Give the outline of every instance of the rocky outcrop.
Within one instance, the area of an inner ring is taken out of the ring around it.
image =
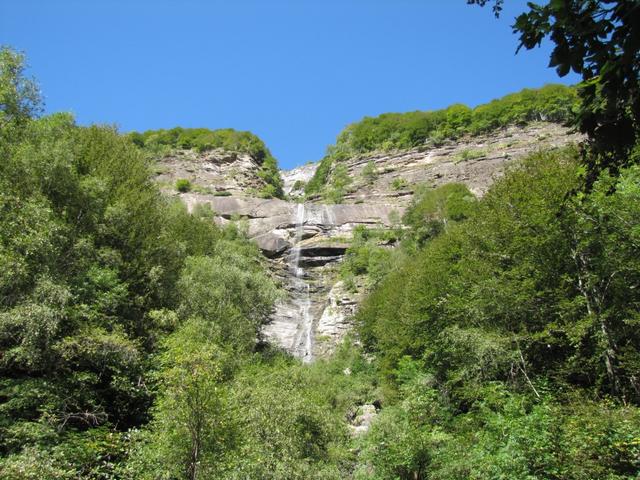
[[[333,352],[334,349],[352,328],[352,319],[360,299],[358,295],[346,290],[344,283],[341,281],[337,281],[328,292],[324,308],[317,324],[316,353],[317,356],[326,356]]]
[[[209,194],[242,196],[255,194],[265,186],[265,181],[258,176],[260,165],[252,156],[246,153],[232,152],[221,149],[216,149],[200,153],[195,150],[185,149],[175,149],[163,156],[157,161],[156,170],[156,180],[164,191],[168,193],[174,193],[176,180],[183,179],[190,180],[193,190]]]
[[[284,184],[283,189],[286,195],[296,198],[302,196],[304,186],[314,175],[318,165],[317,163],[308,163],[306,164],[287,171],[282,172],[282,176]]]
[[[278,256],[292,246],[296,228],[296,215],[298,204],[277,199],[269,199],[230,197],[222,197],[193,193],[188,193],[180,196],[191,212],[196,205],[209,205],[214,214],[214,220],[218,223],[223,224],[231,219],[236,219],[245,223],[249,236],[254,239],[268,257]],[[316,239],[301,245],[304,257],[315,256],[311,249],[318,248],[318,242],[328,239],[350,238],[354,228],[359,225],[383,227],[391,227],[401,214],[404,209],[382,204],[329,205],[313,204],[306,204],[302,240]],[[337,246],[325,245],[324,250],[336,250]]]
[[[352,414],[348,415],[347,419],[349,422],[349,428],[352,436],[357,437],[367,432],[378,413],[376,406],[372,404],[359,405]]]

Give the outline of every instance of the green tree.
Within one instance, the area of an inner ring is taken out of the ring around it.
[[[412,200],[411,204],[403,216],[403,223],[411,227],[409,235],[419,248],[427,241],[445,231],[449,225],[462,221],[469,217],[475,206],[475,198],[465,185],[451,183],[432,189],[419,188]]]
[[[571,247],[571,258],[574,264],[574,282],[583,314],[569,331],[574,341],[579,339],[584,346],[590,345],[595,355],[602,357],[605,368],[607,383],[613,395],[621,395],[627,399],[638,398],[640,394],[640,385],[637,375],[640,370],[640,356],[638,350],[640,339],[636,334],[634,327],[640,320],[634,306],[640,299],[634,289],[628,287],[640,282],[640,239],[638,229],[631,226],[640,223],[640,168],[636,166],[621,171],[618,180],[607,173],[601,175],[588,196],[576,198],[567,214],[566,227]]]
[[[591,181],[595,181],[600,171],[609,167],[613,172],[630,163],[629,154],[638,142],[640,129],[640,59],[639,24],[640,6],[636,0],[554,0],[541,5],[528,3],[529,10],[517,17],[512,29],[520,35],[519,48],[533,49],[548,37],[555,45],[551,55],[549,66],[554,67],[560,76],[566,76],[571,70],[581,75],[583,81],[578,90],[582,101],[577,120],[580,129],[589,136],[594,154],[587,159]],[[494,12],[499,13],[503,0],[494,0]],[[488,0],[468,0],[468,3],[486,4]]]
[[[250,258],[235,249],[232,243],[220,242],[216,257],[190,257],[186,259],[185,266],[178,284],[180,299],[179,312],[185,318],[199,318],[215,325],[223,342],[236,348],[241,352],[251,351],[259,328],[269,315],[276,296],[276,290],[273,283]]]
[[[149,466],[153,471],[172,472],[179,477],[188,479],[209,478],[220,468],[216,463],[233,442],[232,418],[226,406],[224,379],[226,356],[223,350],[214,343],[219,336],[213,323],[190,318],[176,332],[166,339],[164,352],[161,359],[161,370],[162,392],[156,405],[152,432],[155,434],[146,454],[161,461],[160,465]]]
[[[319,384],[307,367],[282,359],[278,359],[270,364],[255,364],[246,369],[235,380],[232,392],[232,400],[237,410],[241,441],[231,458],[230,472],[225,479],[258,478],[276,480],[295,479],[334,479],[343,478],[337,464],[341,454],[335,447],[344,441],[345,429],[338,413],[333,413],[322,394],[329,386]]]
[[[325,192],[325,196],[328,201],[335,204],[338,204],[342,202],[347,191],[348,186],[352,183],[352,179],[348,171],[347,166],[343,163],[337,163],[330,175],[330,188]]]
[[[372,183],[378,178],[378,173],[374,161],[369,161],[361,171],[361,175],[366,183]]]
[[[0,131],[4,131],[10,124],[23,124],[41,111],[41,98],[39,90],[34,80],[25,76],[25,56],[4,45],[0,49]]]

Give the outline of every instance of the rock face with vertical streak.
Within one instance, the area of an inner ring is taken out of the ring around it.
[[[481,196],[508,165],[534,151],[562,146],[579,141],[581,137],[556,124],[538,123],[524,128],[512,127],[488,135],[463,139],[431,148],[416,148],[409,151],[376,153],[355,157],[345,161],[352,183],[342,205],[323,205],[321,197],[309,199],[303,206],[293,201],[256,198],[250,195],[260,183],[256,166],[247,158],[219,151],[201,158],[195,153],[180,159],[165,159],[159,180],[173,179],[189,173],[195,183],[215,190],[179,194],[190,210],[199,204],[209,205],[214,213],[214,222],[224,224],[238,219],[268,258],[275,276],[279,279],[286,294],[275,310],[270,323],[263,330],[264,339],[277,344],[304,360],[329,354],[351,328],[351,319],[359,300],[358,296],[346,290],[337,277],[337,268],[358,225],[389,229],[400,219],[418,185],[438,186],[450,182],[465,183],[476,195]],[[282,174],[286,191],[294,198],[301,192],[293,187],[308,181],[315,171],[316,165],[312,163]],[[373,165],[375,175],[362,175],[366,165]],[[220,190],[233,195],[219,196]]]
[[[295,198],[296,197],[300,197],[304,192],[304,186],[313,176],[317,168],[317,163],[307,163],[307,164],[300,166],[286,172],[286,175],[283,175],[284,186],[283,189],[285,194]]]

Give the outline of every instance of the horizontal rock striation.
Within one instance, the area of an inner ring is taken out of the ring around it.
[[[476,196],[482,196],[509,164],[537,150],[556,148],[579,142],[583,137],[567,128],[553,123],[537,122],[524,127],[513,126],[481,136],[467,137],[445,143],[439,146],[424,146],[405,151],[377,152],[359,155],[343,161],[353,182],[344,198],[344,203],[386,204],[398,207],[407,206],[417,185],[437,186],[453,182],[464,183]],[[283,172],[283,180],[287,183],[289,172]],[[314,201],[321,202],[321,197],[316,197]],[[364,176],[366,166],[370,171]]]
[[[218,224],[223,224],[234,218],[245,222],[249,236],[255,240],[258,245],[268,257],[276,257],[291,248],[296,231],[296,213],[298,204],[277,199],[242,198],[234,197],[219,197],[208,195],[189,193],[181,197],[191,211],[197,205],[208,205],[214,213],[214,219]],[[403,211],[403,207],[397,208],[391,205],[377,204],[333,205],[307,204],[304,225],[303,241],[314,238],[318,240],[344,237],[349,239],[354,228],[359,225],[382,227],[391,227],[394,221]],[[303,247],[303,251],[311,247]]]

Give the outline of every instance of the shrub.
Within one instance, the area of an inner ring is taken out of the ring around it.
[[[303,191],[305,188],[306,184],[307,183],[301,180],[296,180],[292,188],[292,191]]]
[[[192,186],[191,182],[187,179],[178,179],[175,184],[176,190],[179,192],[184,193],[188,192],[192,190]]]
[[[479,149],[464,149],[457,155],[455,159],[455,163],[462,161],[466,161],[481,158],[486,156],[486,151]]]
[[[378,173],[376,169],[374,161],[369,161],[362,171],[361,174],[363,178],[366,182],[371,183],[375,181],[378,177]]]
[[[271,184],[266,184],[258,193],[258,197],[269,199],[277,196],[277,191],[275,186]]]
[[[313,176],[305,186],[304,191],[306,195],[311,195],[320,192],[327,182],[330,174],[333,163],[333,157],[328,155],[321,160]]]
[[[391,182],[391,188],[394,190],[398,191],[407,188],[408,184],[408,183],[404,178],[398,177]]]

